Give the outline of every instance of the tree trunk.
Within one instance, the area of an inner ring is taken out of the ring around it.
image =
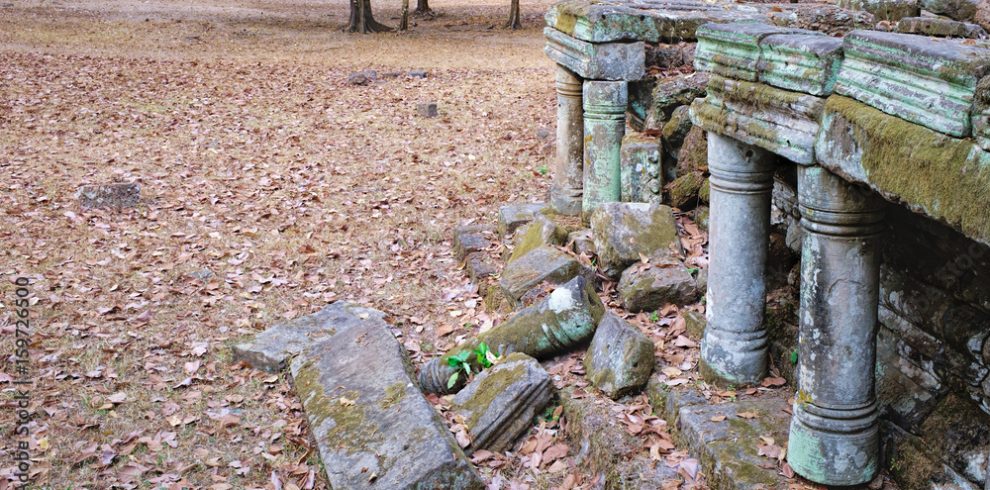
[[[506,28],[517,29],[522,27],[521,22],[520,15],[520,11],[519,0],[511,0],[511,4],[509,16],[509,19],[506,25]]]
[[[404,31],[408,30],[409,8],[409,0],[402,0],[401,18],[399,28],[400,31]]]
[[[393,30],[385,25],[379,23],[373,18],[370,0],[350,0],[350,11],[351,9],[349,24],[347,30],[349,32],[363,33],[384,32]]]
[[[417,6],[414,12],[415,15],[420,16],[434,16],[434,13],[428,4],[428,0],[417,0]]]

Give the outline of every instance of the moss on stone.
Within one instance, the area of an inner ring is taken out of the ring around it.
[[[699,192],[703,187],[705,180],[703,176],[698,173],[690,172],[679,177],[672,182],[668,187],[669,198],[671,206],[681,209],[689,209],[697,205],[699,197]]]
[[[705,203],[710,203],[710,180],[706,177],[700,189],[699,188],[698,196],[701,201]]]
[[[506,391],[509,386],[526,373],[526,366],[520,363],[510,367],[498,366],[493,368],[483,376],[473,394],[465,404],[456,407],[469,413],[466,426],[469,430],[475,427],[498,395]],[[507,363],[515,361],[524,361],[530,356],[520,353],[511,353],[501,363]]]
[[[381,442],[383,438],[376,425],[367,420],[364,407],[358,399],[360,394],[356,391],[348,391],[338,396],[328,396],[320,382],[318,369],[313,363],[307,362],[297,370],[293,378],[294,385],[314,431],[321,427],[329,419],[335,424],[323,435],[323,439],[332,442],[334,448],[350,453],[364,451],[376,444]],[[352,403],[345,402],[341,397],[354,401]]]
[[[400,381],[391,385],[386,388],[386,396],[381,400],[379,405],[383,409],[388,409],[400,401],[404,397],[406,385]]]

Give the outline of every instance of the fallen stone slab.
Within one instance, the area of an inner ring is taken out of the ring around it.
[[[529,291],[541,283],[562,284],[577,276],[581,276],[593,281],[594,274],[590,269],[582,264],[574,257],[552,246],[540,246],[506,264],[499,279],[499,287],[505,300],[513,306]]]
[[[374,70],[364,70],[356,72],[349,75],[347,79],[347,83],[354,85],[367,85],[378,80],[378,73]]]
[[[278,372],[288,367],[288,362],[303,350],[315,343],[367,322],[377,323],[383,322],[384,314],[380,311],[355,305],[342,301],[338,301],[315,313],[274,325],[256,335],[249,341],[232,346],[233,361],[244,362],[254,368],[270,372]]]
[[[884,21],[895,22],[905,17],[910,17],[919,15],[920,11],[918,0],[839,0],[838,4],[840,7],[852,10],[861,10],[871,13],[877,21]]]
[[[639,392],[646,385],[653,370],[655,362],[654,344],[646,335],[612,312],[606,312],[596,330],[595,334],[583,360],[587,379],[607,396],[616,399]]]
[[[775,34],[764,37],[760,43],[759,81],[778,88],[820,96],[826,96],[832,93],[838,72],[842,62],[842,40],[818,33],[809,34]]]
[[[471,442],[465,449],[469,454],[481,448],[500,453],[511,448],[515,440],[531,426],[535,417],[546,407],[552,395],[552,386],[550,377],[537,360],[519,352],[510,354],[493,366],[481,372],[456,395],[453,401],[453,410],[465,420]]]
[[[936,17],[910,17],[904,18],[897,22],[896,30],[901,33],[912,34],[916,34],[940,37],[955,37],[977,39],[983,39],[987,38],[987,32],[979,25],[942,18]]]
[[[563,353],[589,340],[604,312],[604,306],[591,283],[579,276],[558,287],[540,302],[517,312],[500,325],[480,334],[477,338],[457,346],[441,357],[432,359],[421,371],[419,379],[424,390],[431,393],[445,394],[460,391],[463,379],[459,379],[457,384],[448,387],[448,380],[456,370],[448,363],[451,356],[474,350],[483,342],[494,352],[501,356],[516,352],[521,352],[537,359],[543,359]],[[467,360],[472,363],[472,369],[475,373],[481,369],[472,355]]]
[[[627,266],[646,257],[659,257],[675,252],[680,254],[680,244],[671,208],[667,206],[645,203],[613,203],[603,203],[592,215],[590,224],[597,253],[599,267],[610,277],[618,277]]]
[[[302,403],[328,479],[333,488],[362,489],[405,489],[440,488],[481,490],[484,484],[412,377],[412,371],[404,350],[383,321],[363,321],[313,346],[294,358],[291,367],[294,387]]]
[[[704,71],[725,77],[754,82],[759,79],[758,73],[761,54],[760,44],[762,39],[770,35],[794,33],[799,34],[813,34],[803,31],[760,23],[737,22],[726,24],[712,23],[701,26],[697,29],[698,43],[695,55],[695,68],[700,71]]]
[[[669,304],[684,305],[696,302],[701,294],[694,279],[679,259],[670,257],[662,257],[649,263],[636,263],[625,270],[622,274],[617,287],[618,294],[624,308],[631,312],[656,311]]]
[[[703,175],[699,172],[687,172],[680,176],[669,184],[667,188],[669,199],[669,204],[673,207],[682,210],[690,209],[699,204],[700,199],[699,194],[705,182]]]
[[[686,138],[694,124],[690,121],[689,104],[679,106],[672,112],[670,117],[662,127],[663,147],[664,153],[677,162],[679,156],[679,152]]]
[[[990,47],[959,39],[935,38],[905,34],[870,31],[854,31],[845,37],[843,47],[845,59],[839,72],[835,92],[858,100],[887,113],[943,133],[958,137],[965,137],[971,134],[970,116],[977,84],[982,77],[990,73]]]
[[[515,235],[512,251],[507,262],[510,263],[520,258],[539,247],[554,247],[564,245],[567,235],[566,231],[546,216],[539,214],[529,223],[520,228]]]
[[[622,202],[643,202],[661,204],[663,187],[661,171],[662,166],[660,137],[655,136],[648,136],[642,133],[634,132],[627,132],[622,141],[620,149],[620,194]]]
[[[819,126],[818,120],[824,106],[824,99],[810,95],[778,89],[764,84],[736,80],[713,76],[708,87],[708,96],[693,103],[690,109],[693,123],[705,130],[731,137],[745,143],[760,147],[800,164],[809,165],[815,162],[814,148]]]
[[[120,209],[133,207],[137,205],[140,199],[140,185],[136,183],[112,183],[109,184],[83,185],[78,191],[77,196],[80,206],[84,208],[103,208]]]
[[[920,0],[919,2],[921,9],[939,15],[945,16],[958,21],[967,21],[972,19],[976,13],[979,3],[977,0]]]
[[[576,39],[548,26],[543,32],[546,39],[545,53],[550,59],[563,66],[585,79],[598,80],[640,80],[645,74],[645,45],[641,42],[626,42],[592,43]]]
[[[520,227],[528,223],[534,219],[536,215],[542,213],[548,206],[544,203],[510,203],[503,206],[499,209],[497,227],[497,231],[500,238],[504,239],[513,233]]]
[[[546,24],[574,38],[596,43],[620,41],[673,42],[694,40],[697,27],[709,22],[728,22],[760,19],[772,7],[759,5],[721,4],[708,3],[702,0],[564,0],[551,6],[545,16]]]
[[[492,245],[495,237],[495,231],[492,226],[484,225],[466,225],[455,228],[453,242],[454,255],[457,260],[463,260],[471,253],[483,251]]]

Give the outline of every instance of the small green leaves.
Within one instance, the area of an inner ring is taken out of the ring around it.
[[[691,267],[687,269],[688,273],[692,275],[692,276],[696,276],[700,270],[698,267]]]
[[[481,342],[478,347],[475,351],[477,363],[483,368],[487,368],[491,366],[492,362],[488,359],[488,355],[490,351],[486,343]]]
[[[651,322],[659,322],[660,319],[658,310],[651,313],[649,318]]]
[[[447,383],[447,387],[448,389],[452,389],[456,383],[459,378],[460,371],[455,371],[449,378]]]
[[[796,349],[790,353],[790,361],[792,365],[796,365],[798,361],[798,350]]]
[[[549,171],[547,165],[540,165],[542,166],[538,167],[537,172],[542,176],[546,176]]]

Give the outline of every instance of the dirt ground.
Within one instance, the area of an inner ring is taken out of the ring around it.
[[[4,454],[0,490],[13,478],[15,405],[15,304],[18,277],[29,278],[31,335],[29,368],[31,476],[41,488],[327,488],[298,403],[285,379],[230,364],[229,345],[275,322],[316,311],[329,302],[346,299],[380,308],[403,332],[406,345],[429,356],[476,329],[480,312],[450,251],[450,231],[458,222],[492,220],[497,207],[506,201],[544,199],[554,113],[552,66],[542,53],[541,15],[548,3],[522,2],[524,30],[504,30],[509,2],[480,4],[459,0],[433,0],[436,19],[415,19],[410,33],[366,36],[344,34],[347,2],[265,1],[13,1],[0,2],[0,272],[5,277],[0,286],[0,379]],[[80,185],[115,181],[139,182],[143,201],[137,208],[118,212],[80,209],[76,195]],[[425,80],[399,76],[362,87],[346,83],[349,73],[369,67],[380,72],[427,70]],[[375,2],[377,20],[396,26],[399,2]],[[415,115],[418,102],[437,102],[440,117],[426,120]],[[522,480],[520,470],[486,471],[486,476]]]

